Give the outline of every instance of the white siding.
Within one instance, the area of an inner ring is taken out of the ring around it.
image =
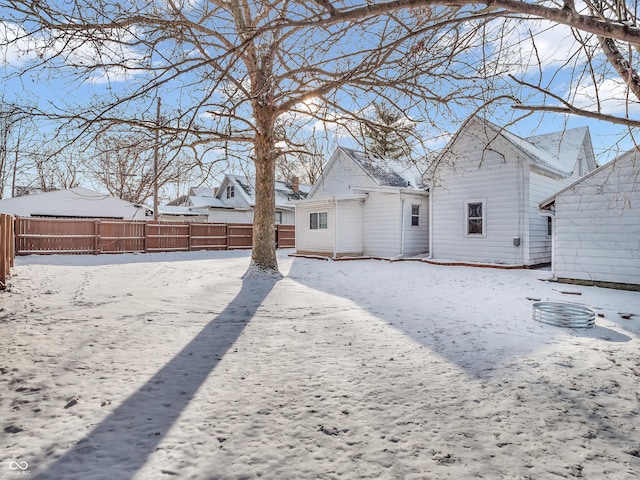
[[[583,144],[580,151],[577,164],[571,176],[564,178],[552,178],[536,172],[531,172],[529,178],[529,208],[527,213],[529,222],[528,227],[529,231],[525,262],[531,265],[551,262],[551,236],[547,235],[547,218],[539,214],[538,207],[540,202],[550,197],[556,192],[572,183],[589,170],[591,163],[588,158],[588,154]]]
[[[349,200],[347,201],[338,201],[336,209],[338,228],[336,252],[338,256],[343,255],[362,255],[363,251],[363,206],[360,200]]]
[[[225,223],[253,223],[253,210],[246,210],[218,209],[210,208],[209,211],[208,222]]]
[[[510,148],[501,148],[503,155],[495,151],[499,146],[496,141],[492,146],[494,150],[485,150],[486,138],[467,135],[458,140],[456,150],[450,153],[456,164],[444,168],[440,173],[438,185],[434,188],[431,196],[433,220],[432,256],[436,259],[473,262],[505,264],[523,264],[525,246],[523,241],[526,233],[525,212],[527,208],[527,181],[528,167],[525,160],[521,159]],[[485,215],[484,236],[466,236],[465,200],[485,200]],[[514,246],[514,237],[521,237],[521,247]]]
[[[617,160],[615,165],[607,165],[560,194],[556,198],[556,256],[554,269],[558,278],[564,278],[634,284],[640,284],[640,191],[638,182],[640,181],[640,159],[635,159],[631,154]]]
[[[334,250],[335,232],[334,227],[334,205],[329,202],[321,202],[318,204],[300,204],[296,206],[296,252],[306,252],[321,253],[329,256],[333,256]],[[311,230],[309,218],[311,212],[327,212],[327,229],[317,229]]]
[[[276,212],[281,212],[282,214],[282,219],[281,223],[285,225],[294,225],[295,223],[295,212],[291,210],[287,210],[281,209],[276,208]]]
[[[557,191],[575,181],[576,177],[561,178],[561,179],[549,177],[536,172],[530,172],[529,179],[529,207],[526,213],[528,217],[528,234],[527,255],[525,259],[525,263],[531,265],[546,263],[551,263],[551,236],[548,235],[547,217],[540,215],[538,208],[539,203],[547,198]]]
[[[307,197],[309,199],[327,196],[346,194],[353,193],[351,187],[376,186],[376,184],[353,160],[349,158],[338,149],[316,185],[314,185],[314,189],[311,196]]]
[[[400,197],[398,193],[369,192],[369,196],[364,206],[364,254],[367,255],[385,257],[391,257],[399,255],[401,251],[400,245],[401,219],[401,206]]]
[[[424,253],[428,253],[429,233],[428,228],[429,224],[428,213],[428,197],[416,195],[405,195],[404,221],[404,242],[403,255],[406,257]],[[412,224],[412,205],[419,205],[419,226],[413,226]]]

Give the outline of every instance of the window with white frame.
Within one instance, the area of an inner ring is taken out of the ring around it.
[[[275,223],[278,224],[282,224],[282,212],[280,211],[276,211],[275,214]]]
[[[549,217],[547,217],[547,236],[552,236],[553,229],[552,224],[552,219],[549,215]]]
[[[226,198],[230,198],[234,197],[235,192],[234,191],[234,186],[227,186],[226,189]]]
[[[420,214],[420,205],[413,204],[412,206],[411,204],[411,225],[414,226],[419,226]]]
[[[467,236],[486,236],[486,202],[483,200],[467,200],[465,203],[465,212],[466,210],[465,219],[465,228]]]
[[[314,212],[310,214],[310,230],[321,229],[327,229],[327,212]]]

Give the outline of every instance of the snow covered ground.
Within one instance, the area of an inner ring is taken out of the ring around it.
[[[438,266],[412,262],[355,261],[333,262],[280,256],[282,279],[242,278],[249,264],[249,252],[204,252],[196,253],[106,256],[18,257],[8,291],[0,294],[0,478],[64,479],[471,479],[546,479],[550,478],[633,479],[640,478],[640,293],[541,282],[550,272]],[[570,330],[532,321],[532,298],[585,303],[600,313],[595,330]],[[624,320],[619,313],[636,314]]]

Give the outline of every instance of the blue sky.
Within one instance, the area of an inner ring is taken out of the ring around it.
[[[505,40],[508,47],[484,46],[482,52],[500,58],[499,62],[513,61],[512,75],[535,82],[539,80],[562,97],[574,96],[579,106],[588,106],[593,87],[588,78],[576,77],[576,70],[562,67],[566,59],[574,56],[577,66],[583,61],[571,40],[571,34],[566,28],[552,27],[540,22],[523,24],[522,30],[515,29],[506,33]],[[79,83],[74,71],[39,69],[17,76],[18,69],[27,63],[12,50],[4,50],[5,72],[15,74],[4,82],[2,95],[6,101],[20,103],[24,101],[37,102],[42,109],[64,109],[66,105],[82,105],[92,98],[110,92],[126,92],[134,87],[138,79],[137,74],[115,69],[89,74]],[[511,125],[508,130],[522,137],[542,134],[585,125],[589,126],[596,156],[601,163],[632,147],[627,128],[586,118],[549,113],[532,115]],[[472,108],[457,107],[454,118],[440,115],[437,125],[419,125],[430,147],[436,149],[444,146],[448,136],[458,129],[466,115],[472,113]],[[606,113],[621,113],[624,91],[612,78],[602,80],[599,85],[608,101],[605,107]],[[179,84],[175,89],[161,91],[164,111],[183,108],[195,88]],[[331,125],[316,121],[304,126],[309,135],[314,128],[328,127],[331,144],[329,150],[339,143],[354,147],[354,142],[347,136],[336,131]],[[488,119],[499,125],[511,122],[514,113],[507,102],[504,106],[491,112]],[[154,94],[150,93],[139,107],[139,114],[154,118]],[[73,62],[90,61],[93,53],[91,48],[80,47],[73,52]],[[140,52],[125,48],[117,53],[134,67],[141,56]],[[410,111],[413,118],[422,118],[429,105],[423,105]],[[352,110],[363,109],[373,96],[366,99],[351,105]],[[533,58],[541,60],[538,68],[523,67]],[[541,95],[532,95],[529,104],[540,104]],[[531,33],[536,37],[536,50],[529,40]],[[354,100],[344,96],[345,103]],[[214,150],[211,155],[221,154]],[[521,98],[532,93],[523,93]]]

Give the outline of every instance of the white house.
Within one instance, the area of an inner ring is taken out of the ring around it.
[[[595,170],[541,202],[541,211],[553,219],[554,239],[552,267],[557,280],[584,283],[640,289],[640,150],[632,150]]]
[[[333,258],[349,256],[400,257],[420,254],[428,252],[428,196],[417,170],[392,161],[346,148],[338,147],[304,201],[295,201],[296,253],[328,256]]]
[[[0,200],[0,213],[3,213],[26,217],[57,218],[81,218],[143,220],[148,219],[151,210],[142,205],[135,205],[129,202],[101,193],[80,187],[76,187],[71,189],[52,191],[44,193],[27,195]]]
[[[205,215],[208,222],[227,223],[253,223],[253,214],[255,203],[255,179],[248,178],[241,176],[227,174],[220,186],[214,190],[210,189],[191,189],[188,196],[182,197],[159,209],[164,214],[165,218],[175,217],[185,210],[168,207],[181,207],[186,208],[190,215]],[[300,184],[295,177],[292,183],[276,181],[275,187],[276,201],[276,224],[285,224],[292,225],[295,219],[294,208],[289,202],[304,198],[312,187]]]
[[[551,263],[551,230],[549,221],[538,213],[538,203],[596,167],[589,131],[584,127],[523,139],[483,119],[472,117],[457,132],[431,166],[429,182],[431,186],[431,230],[430,257],[434,261],[497,264],[519,266],[532,266]]]

